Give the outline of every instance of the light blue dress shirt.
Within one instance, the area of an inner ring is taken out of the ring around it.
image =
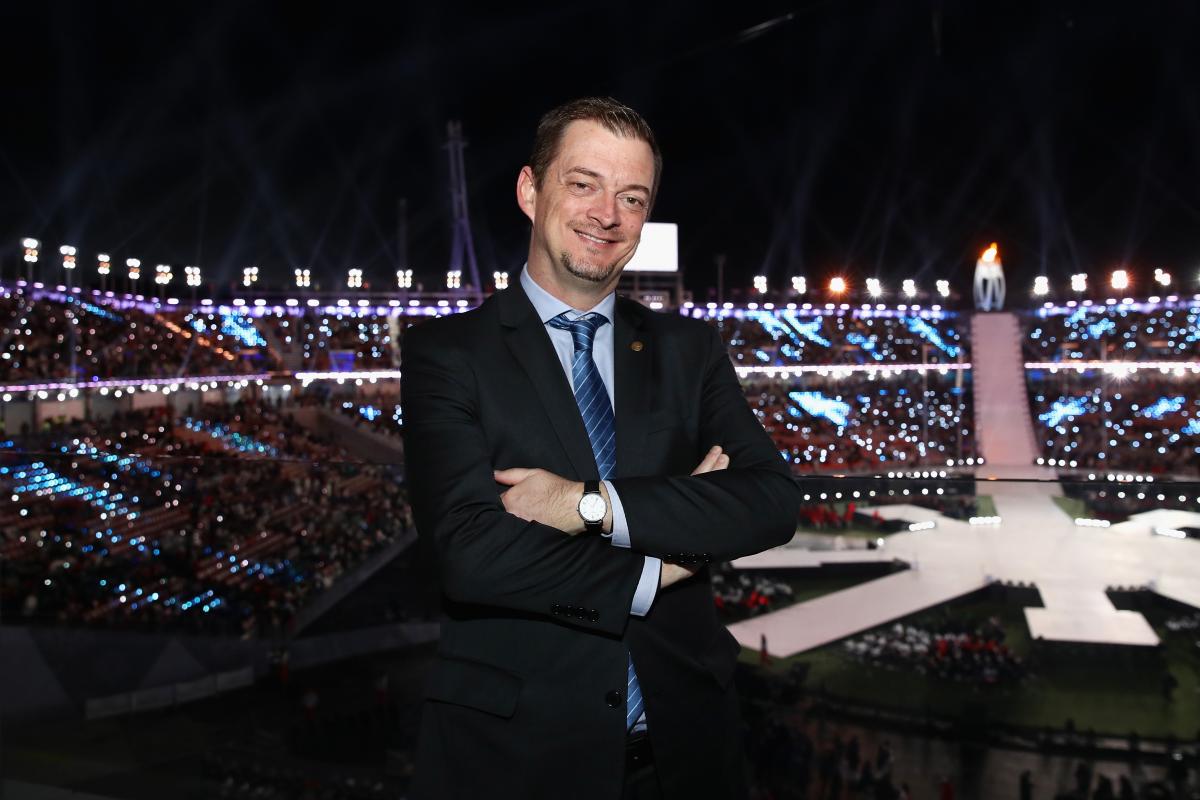
[[[567,378],[571,383],[574,354],[573,338],[570,331],[553,328],[545,323],[566,311],[570,320],[591,312],[603,314],[610,322],[597,330],[594,338],[592,356],[615,412],[614,346],[615,310],[615,293],[611,293],[593,308],[585,311],[574,309],[539,286],[529,274],[526,266],[520,274],[521,285],[534,307],[554,347]],[[660,580],[661,559],[645,555],[643,570],[632,602],[631,614],[644,617],[653,603]],[[613,515],[613,531],[608,536],[614,546],[630,548],[631,544],[626,517],[619,496],[611,483],[605,480]]]

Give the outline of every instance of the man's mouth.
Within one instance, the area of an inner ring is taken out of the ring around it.
[[[575,230],[576,234],[585,241],[601,246],[608,246],[616,243],[616,240],[605,239],[597,236],[585,233],[581,231]]]

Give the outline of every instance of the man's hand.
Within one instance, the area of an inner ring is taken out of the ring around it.
[[[584,523],[578,512],[578,504],[583,492],[583,483],[568,480],[543,469],[512,468],[493,472],[496,482],[511,487],[500,495],[506,511],[522,519],[539,522],[572,535],[584,532]],[[611,509],[605,520],[605,530],[611,530]],[[601,490],[607,501],[607,492],[601,483]]]
[[[729,456],[723,452],[720,446],[715,445],[706,454],[700,463],[691,474],[695,476],[709,472],[722,470],[728,467],[730,462]],[[660,590],[694,575],[700,567],[690,568],[663,560],[660,576]]]
[[[719,445],[714,445],[706,454],[700,463],[693,471],[691,475],[695,476],[709,472],[722,470],[728,467],[730,462],[729,456],[723,452]]]

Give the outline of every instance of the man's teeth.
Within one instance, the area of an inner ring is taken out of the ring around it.
[[[580,236],[591,241],[601,244],[606,244],[611,243],[607,240],[601,239],[594,236],[589,235],[585,233],[576,231]]]

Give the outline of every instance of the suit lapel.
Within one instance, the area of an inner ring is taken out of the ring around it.
[[[618,475],[636,475],[646,440],[648,420],[653,400],[652,364],[655,357],[654,350],[655,343],[646,324],[643,309],[634,301],[618,296],[614,335],[614,361],[616,445],[616,462]]]
[[[575,479],[596,478],[598,472],[591,446],[568,379],[542,323],[524,292],[519,286],[496,293],[506,344],[530,380],[534,395],[542,406],[575,471]],[[618,455],[620,438],[620,426],[618,422]]]

